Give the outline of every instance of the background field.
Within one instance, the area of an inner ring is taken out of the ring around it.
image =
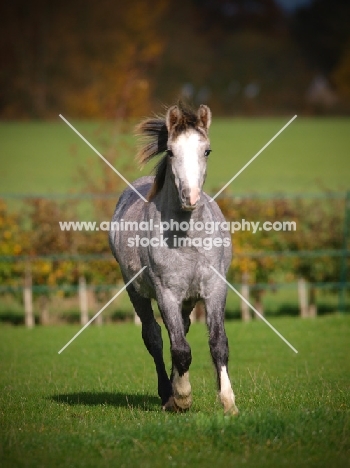
[[[30,330],[19,327],[0,327],[1,382],[0,451],[1,466],[52,467],[101,467],[105,466],[134,467],[188,466],[193,467],[231,466],[268,467],[350,467],[349,398],[350,368],[348,356],[349,316],[329,316],[315,320],[274,319],[272,323],[300,352],[296,355],[260,321],[246,324],[230,322],[226,325],[231,349],[230,370],[240,412],[239,418],[224,418],[216,397],[214,374],[210,360],[205,328],[201,323],[192,327],[189,334],[193,355],[191,373],[194,401],[192,409],[186,414],[166,414],[161,411],[156,391],[155,373],[152,361],[142,343],[140,328],[129,324],[99,327],[91,326],[59,356],[57,351],[78,331],[77,327],[40,327]],[[166,362],[169,363],[168,340],[164,335]]]
[[[231,193],[252,192],[263,193],[280,191],[290,193],[301,192],[317,192],[324,188],[341,191],[348,189],[350,170],[350,118],[319,119],[297,118],[237,179],[230,187]],[[103,163],[98,157],[60,118],[57,122],[0,123],[1,154],[0,165],[0,193],[63,193],[77,189],[76,177],[78,164],[89,165],[90,169],[98,174]],[[263,119],[214,119],[211,131],[212,153],[209,160],[206,190],[211,191],[222,186],[288,122],[291,116],[283,118]],[[121,141],[118,134],[114,134],[111,124],[102,124],[80,121],[72,121],[76,127],[101,153],[106,155],[106,147],[111,146],[120,150]],[[133,163],[134,168],[128,176],[133,179],[142,175]],[[121,149],[119,170],[123,167],[125,160]],[[130,136],[127,140],[131,146],[135,146],[136,140]],[[146,174],[151,171],[150,165],[141,173]]]

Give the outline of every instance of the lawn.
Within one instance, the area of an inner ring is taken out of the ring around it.
[[[297,118],[234,182],[230,187],[231,193],[252,192],[261,193],[281,191],[289,193],[294,192],[317,192],[325,188],[341,191],[349,188],[350,161],[348,156],[350,152],[350,120],[345,118]],[[77,188],[77,166],[88,164],[92,172],[97,174],[103,163],[98,156],[58,117],[56,122],[0,122],[1,157],[0,161],[1,193],[63,193]],[[209,162],[206,190],[211,191],[220,188],[254,156],[288,121],[291,116],[281,118],[259,119],[215,119],[210,132],[212,151]],[[111,129],[111,125],[84,121],[73,121],[74,126],[102,153],[108,157],[108,148],[113,146],[119,150],[120,158],[118,168],[122,169],[125,162],[123,144],[135,145],[135,139],[130,136],[122,140]],[[134,169],[126,175],[131,179],[150,172],[152,166],[148,166],[141,174],[134,164]]]
[[[180,414],[163,413],[160,409],[152,360],[143,346],[139,328],[131,324],[89,327],[60,356],[56,353],[79,329],[74,326],[25,328],[6,326],[0,327],[1,384],[0,429],[1,436],[0,457],[2,467],[162,467],[166,466],[211,467],[350,467],[349,401],[350,367],[348,356],[350,317],[334,315],[311,320],[289,318],[272,319],[272,324],[300,351],[296,356],[261,320],[248,323],[230,322],[226,324],[231,350],[230,371],[240,412],[237,418],[224,417],[216,399],[214,374],[210,360],[204,324],[195,324],[188,334],[193,356],[191,377],[194,399],[193,407],[188,413]],[[168,340],[164,336],[166,360],[169,364]]]

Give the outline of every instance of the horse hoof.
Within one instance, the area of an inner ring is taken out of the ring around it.
[[[224,408],[224,415],[227,416],[237,416],[239,413],[239,411],[235,404],[233,404],[233,405],[227,408]]]
[[[179,412],[183,412],[187,411],[190,407],[192,403],[192,398],[190,394],[188,397],[184,398],[176,398],[172,396],[169,399],[162,407],[163,411]]]
[[[176,406],[174,401],[174,397],[172,395],[167,402],[162,406],[163,411],[175,411],[175,406]]]
[[[181,395],[183,396],[178,395],[174,396],[174,402],[180,411],[186,411],[191,407],[192,403],[192,395],[190,394],[186,396]]]

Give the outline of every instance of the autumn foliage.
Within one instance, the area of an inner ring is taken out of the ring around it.
[[[219,205],[226,219],[232,221],[245,219],[250,221],[269,222],[295,221],[297,230],[288,232],[269,230],[271,231],[258,230],[254,235],[252,231],[238,231],[232,234],[232,240],[234,252],[230,275],[233,281],[240,282],[243,274],[248,274],[251,283],[265,283],[291,282],[301,276],[311,282],[339,282],[339,257],[326,255],[320,256],[311,254],[317,254],[321,251],[342,249],[344,218],[344,199],[323,198],[319,199],[287,198],[282,195],[277,198],[264,199],[254,198],[233,199],[228,197],[219,198]],[[291,255],[283,256],[283,252]]]
[[[237,283],[241,282],[243,274],[248,274],[250,284],[263,283],[272,285],[279,282],[292,282],[301,276],[311,282],[337,282],[339,278],[339,257],[327,255],[319,256],[308,256],[307,253],[341,249],[343,240],[344,201],[333,198],[318,200],[280,198],[263,200],[255,198],[233,199],[229,197],[222,197],[218,202],[227,221],[240,221],[244,219],[251,221],[296,221],[296,231],[287,232],[279,231],[236,231],[232,236],[234,253],[229,276],[230,280]],[[0,280],[3,285],[13,286],[21,285],[26,264],[31,263],[34,284],[63,287],[69,285],[77,285],[80,274],[85,275],[89,283],[96,285],[113,285],[120,279],[120,271],[110,252],[107,233],[102,231],[60,231],[59,221],[78,220],[77,203],[43,199],[34,199],[23,202],[24,207],[14,212],[9,209],[4,201],[0,201]],[[115,200],[105,200],[96,194],[96,198],[91,201],[92,217],[98,221],[109,219]],[[283,253],[291,253],[296,255],[283,257]]]
[[[160,110],[163,103],[170,104],[180,96],[189,98],[197,104],[206,103],[219,115],[256,114],[269,115],[294,111],[344,113],[349,112],[349,3],[341,0],[319,0],[311,2],[282,2],[287,6],[301,6],[290,16],[274,0],[257,0],[248,3],[240,0],[202,2],[195,0],[184,2],[173,0],[87,0],[81,1],[13,0],[0,4],[0,55],[3,63],[0,78],[0,117],[5,119],[52,118],[61,112],[70,117],[118,119],[145,116],[152,109]],[[307,97],[313,82],[320,75],[327,88],[322,91],[333,96],[330,103],[322,103],[322,93],[313,105]]]

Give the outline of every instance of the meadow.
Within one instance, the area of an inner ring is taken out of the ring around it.
[[[298,192],[318,192],[325,189],[343,191],[349,188],[350,160],[348,156],[350,152],[350,121],[346,118],[298,118],[228,187],[231,193],[253,192],[258,194],[277,192],[293,193]],[[0,193],[63,193],[78,189],[77,170],[78,165],[89,166],[89,170],[97,175],[104,164],[94,152],[59,118],[53,122],[0,122],[1,157],[0,162]],[[220,188],[254,156],[288,121],[290,117],[261,119],[218,119],[214,117],[210,133],[212,150],[209,160],[206,190],[211,191]],[[72,121],[73,125],[103,154],[108,157],[110,147],[119,150],[120,158],[117,162],[117,168],[122,170],[125,164],[124,149],[126,144],[130,146],[132,156],[136,141],[133,136],[121,137],[114,129],[111,123],[103,123],[80,121]],[[151,165],[141,171],[133,164],[127,175],[131,180],[151,171]]]
[[[230,322],[226,324],[231,354],[229,367],[240,413],[238,417],[225,417],[216,398],[214,371],[210,360],[205,326],[200,323],[192,326],[188,336],[192,348],[193,360],[190,373],[194,398],[193,407],[187,413],[163,413],[156,391],[156,378],[153,363],[142,343],[140,328],[129,323],[99,327],[90,326],[59,356],[58,351],[78,330],[77,326],[39,327],[29,330],[22,327],[0,326],[1,383],[0,406],[0,458],[2,467],[137,467],[189,466],[193,467],[350,467],[349,395],[350,363],[348,358],[349,316],[332,315],[312,320],[284,318],[273,319],[272,323],[300,352],[295,355],[261,320],[248,323]],[[166,362],[169,366],[169,345],[163,329]]]

